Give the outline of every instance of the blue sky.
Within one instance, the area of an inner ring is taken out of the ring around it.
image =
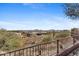
[[[66,17],[64,13],[63,4],[59,3],[61,4],[56,3],[58,4],[54,3],[43,3],[39,4],[29,3],[16,3],[18,4],[10,3],[5,4],[1,3],[3,4],[0,3],[0,28],[4,28],[10,30],[27,30],[40,29],[45,30],[54,29],[58,30],[57,29],[59,30],[60,28],[60,30],[65,29],[70,29],[74,27],[79,27],[79,21],[78,20],[76,21],[71,20]]]

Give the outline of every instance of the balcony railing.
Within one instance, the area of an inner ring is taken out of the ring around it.
[[[64,42],[68,40],[66,39],[64,39],[66,40],[62,42],[61,40],[57,40],[45,43],[35,45],[28,47],[19,49],[12,51],[6,53],[0,54],[0,56],[46,56],[59,55],[59,53],[60,53],[69,47],[69,45],[73,45],[73,40],[69,42],[71,42],[72,43],[68,43],[70,39],[69,38],[68,42]],[[63,44],[60,44],[61,43]],[[67,44],[68,44],[68,45],[67,46]]]

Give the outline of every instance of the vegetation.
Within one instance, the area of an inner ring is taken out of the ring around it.
[[[30,38],[29,36],[28,38],[27,33],[22,33],[21,31],[22,35],[23,36],[15,34],[18,32],[8,31],[4,29],[1,29],[0,32],[0,50],[3,51],[8,51],[20,48],[24,47],[28,45],[29,47],[29,43],[30,45],[34,45],[30,43],[34,43],[35,44],[41,43],[44,43],[49,42],[55,40],[59,38],[64,38],[70,36],[70,33],[72,33],[68,30],[61,30],[63,31],[59,30],[52,32],[48,32],[50,33],[46,32],[49,34],[43,34],[39,36],[31,33],[32,34]],[[20,33],[20,32],[19,31],[19,33]]]
[[[79,3],[66,3],[65,6],[65,12],[66,16],[70,17],[71,19],[75,19],[79,18]]]
[[[18,36],[13,32],[9,32],[6,30],[1,29],[0,32],[0,49],[3,50],[7,51],[8,50],[13,50],[19,48],[23,46],[23,41],[20,36]]]
[[[43,38],[42,42],[47,42],[59,39],[66,38],[70,36],[71,36],[71,32],[68,30],[63,30],[61,31],[54,31],[54,35],[51,34],[53,33],[51,33]]]
[[[74,37],[74,35],[78,35],[79,35],[78,33],[79,31],[79,29],[75,28],[74,28],[72,29],[71,30],[71,36]]]
[[[51,37],[49,36],[47,36],[43,38],[42,42],[45,43],[52,41]]]
[[[57,40],[55,39],[65,38],[70,36],[71,32],[67,30],[62,30],[64,31],[56,32],[55,35],[54,39]]]

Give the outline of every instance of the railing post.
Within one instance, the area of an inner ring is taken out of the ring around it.
[[[41,50],[39,50],[39,57],[41,54]]]
[[[39,45],[38,48],[38,55],[36,56],[40,56],[41,54],[41,45]]]
[[[16,50],[14,53],[14,56],[16,56]]]
[[[59,53],[59,40],[57,40],[57,56]]]
[[[73,40],[73,46],[76,42],[75,38],[74,37]]]
[[[75,42],[75,37],[73,37],[73,47],[75,45],[76,41]],[[73,51],[73,55],[75,55],[75,51]]]

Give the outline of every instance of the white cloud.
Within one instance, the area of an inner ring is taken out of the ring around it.
[[[20,29],[25,28],[25,25],[16,23],[3,21],[0,21],[0,28],[9,29]]]
[[[43,9],[47,9],[44,7],[49,5],[50,4],[46,4],[46,5],[42,3],[23,3],[24,6],[29,6],[30,8],[37,9],[41,9],[39,8]]]
[[[69,29],[75,27],[79,27],[79,21],[78,20],[76,21],[72,20],[62,17],[55,16],[51,17],[51,16],[46,18],[42,18],[41,20],[31,20],[17,21],[0,21],[0,26],[1,28],[10,29],[18,29],[22,30],[23,29],[28,29],[26,30],[31,29]]]

